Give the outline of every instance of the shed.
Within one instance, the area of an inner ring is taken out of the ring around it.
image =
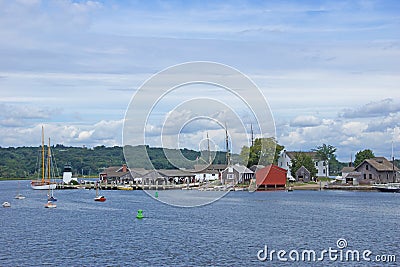
[[[309,170],[306,167],[302,166],[296,171],[296,180],[302,182],[310,182],[311,180],[311,174]]]
[[[287,170],[286,170],[275,165],[269,165],[265,167],[258,170],[255,175],[256,176],[256,180],[257,190],[278,189],[284,189],[286,184],[287,174]]]

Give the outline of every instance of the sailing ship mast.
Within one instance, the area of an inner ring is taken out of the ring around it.
[[[392,143],[392,169],[393,183],[397,182],[396,181],[395,168],[394,150],[393,147],[393,140]]]
[[[51,169],[51,155],[50,142],[50,138],[47,140],[49,140],[48,147],[47,164],[47,167],[48,175],[47,177],[50,185]]]
[[[229,145],[229,141],[227,129],[226,123],[225,124],[226,141],[226,160],[227,166],[230,166],[230,156]]]
[[[207,135],[208,149],[208,164],[212,164],[212,160],[210,150],[210,142],[208,133],[207,131]]]
[[[42,125],[42,178],[41,180],[43,184],[45,181],[45,157],[44,153],[45,155],[44,144],[44,129]]]

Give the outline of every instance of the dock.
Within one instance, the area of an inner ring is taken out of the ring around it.
[[[176,189],[193,188],[197,188],[199,184],[182,184],[174,185],[176,184],[160,185],[147,185],[137,184],[129,185],[113,184],[109,184],[101,183],[103,184],[98,184],[99,189],[102,190],[169,190]],[[71,184],[69,184],[57,183],[56,188],[58,190],[79,189],[94,190],[96,189],[96,185],[92,183],[75,185]]]

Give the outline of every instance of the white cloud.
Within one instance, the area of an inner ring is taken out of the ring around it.
[[[290,126],[293,127],[311,127],[320,125],[322,122],[320,119],[314,116],[310,115],[300,115],[296,117],[290,122]]]
[[[356,109],[347,109],[341,112],[340,116],[346,118],[357,118],[376,117],[389,115],[391,113],[396,112],[400,112],[400,102],[398,99],[394,100],[393,98],[389,98],[378,101],[371,102]]]
[[[121,145],[122,118],[133,92],[151,75],[171,65],[192,60],[209,60],[231,65],[255,80],[269,101],[277,122],[280,142],[287,147],[307,149],[325,142],[338,146],[338,151],[347,157],[350,151],[372,143],[376,149],[384,151],[387,147],[387,141],[396,135],[400,120],[398,57],[400,50],[400,42],[397,33],[399,27],[397,2],[374,3],[356,2],[325,3],[245,2],[230,4],[215,2],[181,5],[174,3],[154,3],[78,1],[50,1],[21,0],[17,1],[0,1],[0,134],[1,146],[31,145],[40,142],[40,125],[45,123],[45,130],[55,141],[69,145]],[[194,147],[204,136],[205,128],[223,148],[223,132],[203,121],[184,127],[181,144]],[[162,103],[156,118],[147,125],[146,133],[154,144],[160,144],[159,136],[164,116],[181,98],[174,98]],[[214,112],[214,117],[222,123],[226,121],[235,144],[245,144],[241,123],[231,123],[235,113]],[[165,125],[165,133],[177,132],[174,127],[182,127],[191,115],[182,111],[174,113]],[[244,127],[248,127],[254,118],[242,113]],[[213,98],[232,103],[224,94],[213,94]],[[144,129],[133,129],[141,134]]]

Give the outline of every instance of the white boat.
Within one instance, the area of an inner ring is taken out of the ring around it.
[[[24,195],[23,197],[23,195],[19,193],[13,198],[21,200],[26,198],[25,197]]]
[[[400,192],[400,184],[398,183],[389,183],[385,184],[378,184],[373,187],[379,191],[384,192]]]
[[[6,201],[7,202],[3,202],[2,205],[3,207],[8,208],[6,207],[11,207],[11,204],[10,203]]]
[[[41,179],[31,181],[31,187],[36,190],[45,190],[56,189],[56,184],[55,182],[51,182],[50,178],[51,176],[51,156],[50,152],[48,153],[47,158],[47,167],[45,164],[45,160],[44,139],[44,130],[42,125],[42,144],[41,148],[42,152],[41,155],[41,172],[42,176]],[[50,150],[50,140],[49,142],[49,152]],[[46,180],[46,176],[47,174],[47,178]]]
[[[103,195],[99,195],[99,185],[96,184],[96,195],[94,199],[94,201],[103,202],[107,201],[106,200],[106,199]]]
[[[46,208],[55,208],[58,206],[56,204],[51,201],[49,201],[43,206]]]
[[[24,197],[26,196],[24,196],[19,192],[20,182],[18,182],[18,188],[17,195],[13,198],[21,200],[26,198]]]

